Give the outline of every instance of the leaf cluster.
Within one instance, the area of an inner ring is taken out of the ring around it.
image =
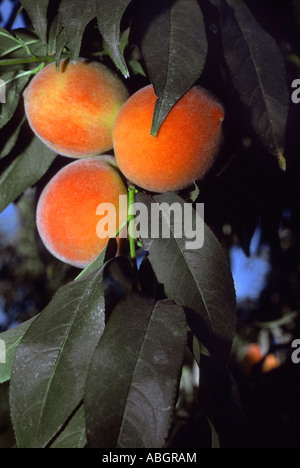
[[[181,375],[186,355],[192,355],[203,373],[199,402],[203,412],[213,427],[219,428],[213,401],[208,397],[225,381],[224,399],[232,400],[226,364],[235,332],[236,314],[234,285],[226,253],[217,238],[206,224],[204,247],[193,250],[186,248],[186,238],[175,238],[175,220],[169,220],[170,239],[143,237],[139,238],[143,259],[138,270],[126,255],[115,256],[114,240],[97,260],[74,281],[61,287],[46,308],[36,317],[18,327],[0,335],[7,345],[6,365],[0,365],[0,383],[10,382],[10,410],[17,446],[21,448],[146,447],[158,448],[167,445],[173,425]],[[31,77],[47,63],[66,57],[75,60],[80,56],[105,62],[123,77],[132,91],[149,81],[153,84],[157,98],[151,132],[155,136],[172,107],[196,83],[210,88],[223,100],[228,111],[225,126],[225,147],[219,173],[224,173],[234,157],[245,149],[245,135],[251,135],[251,143],[267,157],[274,157],[281,169],[286,169],[285,150],[289,101],[284,59],[278,42],[261,26],[245,1],[219,0],[85,0],[38,1],[20,0],[30,22],[28,29],[12,32],[0,28],[0,74],[6,89],[6,102],[0,109],[0,210],[4,209],[28,188],[42,183],[57,155],[45,147],[30,131],[25,121],[21,94]],[[141,193],[137,198],[150,209],[152,203],[184,204],[186,194],[167,193],[157,196]],[[194,191],[188,195],[189,202],[194,204],[202,193],[196,185]],[[231,101],[237,102],[243,117],[232,115]],[[243,131],[236,131],[235,123],[242,119]],[[199,215],[193,207],[193,220]]]

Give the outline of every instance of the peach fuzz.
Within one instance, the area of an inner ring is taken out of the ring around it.
[[[198,86],[193,87],[175,104],[163,123],[156,138],[150,134],[156,100],[153,85],[143,88],[130,97],[122,107],[116,119],[113,131],[113,140],[116,159],[119,167],[128,180],[142,188],[154,192],[176,191],[185,188],[204,175],[211,167],[216,157],[222,141],[222,122],[224,118],[224,110],[221,104],[206,90]]]
[[[79,268],[84,268],[96,258],[106,246],[109,238],[104,235],[105,239],[100,239],[97,234],[97,225],[102,217],[96,215],[98,205],[102,203],[110,203],[115,206],[117,215],[117,227],[121,226],[127,219],[127,207],[119,214],[119,195],[127,195],[127,189],[121,177],[115,168],[109,163],[114,160],[111,156],[82,159],[67,165],[57,173],[44,189],[38,203],[36,218],[38,231],[45,246],[55,257],[64,262]]]
[[[77,62],[61,60],[58,72],[54,63],[49,64],[36,75],[24,92],[25,110],[28,121],[35,134],[51,149],[61,155],[76,158],[98,155],[112,149],[112,129],[117,113],[128,97],[128,93],[122,81],[104,65],[96,62],[89,62],[80,58]]]

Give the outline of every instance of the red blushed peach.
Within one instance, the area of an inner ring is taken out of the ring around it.
[[[174,106],[163,123],[156,137],[153,137],[150,133],[156,99],[153,86],[147,86],[131,96],[121,109],[116,119],[113,131],[113,140],[116,159],[120,169],[129,180],[140,187],[153,192],[175,191],[185,188],[204,175],[212,166],[222,141],[222,122],[224,118],[224,110],[221,104],[205,89],[198,87],[194,87],[183,96]]]
[[[61,60],[58,73],[54,63],[48,65],[37,74],[24,92],[25,110],[30,126],[34,132],[50,149],[62,155],[77,158],[98,155],[112,149],[112,129],[117,113],[128,97],[127,91],[120,79],[105,66],[96,62],[89,62],[80,58],[77,62],[71,62],[67,60]]]
[[[114,159],[106,156],[99,158],[91,158],[78,160],[68,165],[58,172],[44,189],[38,203],[36,216],[38,232],[45,246],[55,257],[64,262],[79,268],[84,268],[98,256],[107,244],[109,237],[106,233],[107,229],[103,226],[103,233],[97,231],[100,219],[97,215],[97,209],[100,204],[109,203],[115,207],[116,219],[106,219],[112,226],[116,225],[116,232],[127,219],[127,206],[120,203],[120,195],[127,195],[127,189],[117,171],[109,162]],[[109,212],[114,216],[113,210]]]

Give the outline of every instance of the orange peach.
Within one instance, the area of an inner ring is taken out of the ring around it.
[[[245,375],[248,377],[250,376],[254,365],[258,364],[258,363],[262,362],[264,356],[260,347],[257,343],[251,343],[251,344],[247,346],[242,362],[242,369]]]
[[[103,232],[99,233],[98,226],[101,218],[97,214],[98,205],[106,203],[114,205],[116,214],[115,219],[108,219],[108,223],[115,226],[116,231],[127,220],[127,208],[126,203],[120,205],[119,195],[127,195],[127,189],[121,177],[115,168],[111,165],[112,157],[106,156],[105,157],[81,159],[66,166],[56,174],[43,191],[38,203],[36,216],[38,232],[45,246],[55,257],[66,263],[79,268],[84,268],[96,258],[106,246],[109,239],[106,226],[102,226]],[[111,210],[109,216],[115,216]]]
[[[119,167],[128,180],[140,187],[153,192],[177,191],[191,185],[193,181],[202,177],[211,167],[216,157],[222,141],[222,122],[224,118],[224,110],[222,106],[212,94],[203,88],[196,86],[189,90],[174,106],[163,123],[156,137],[153,137],[150,133],[156,99],[153,87],[150,85],[140,90],[130,97],[122,107],[116,119],[113,131],[113,140],[116,159]]]
[[[262,367],[262,372],[265,373],[271,372],[273,370],[279,367],[280,367],[280,362],[276,356],[274,354],[270,353],[265,358]]]
[[[58,73],[54,63],[48,65],[37,74],[24,92],[25,110],[30,126],[34,132],[50,149],[62,155],[77,158],[98,155],[112,149],[112,129],[117,113],[128,97],[127,91],[121,80],[104,65],[96,62],[89,62],[80,58],[77,62],[71,62],[67,60],[61,60]]]

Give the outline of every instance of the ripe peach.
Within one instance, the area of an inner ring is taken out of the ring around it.
[[[176,191],[185,188],[204,175],[212,165],[218,152],[222,139],[222,122],[224,118],[224,110],[221,104],[206,89],[196,86],[189,90],[175,105],[166,118],[159,131],[157,136],[153,137],[150,133],[156,99],[153,86],[149,85],[140,90],[130,97],[122,107],[116,119],[113,131],[113,140],[116,159],[120,169],[129,180],[140,187],[153,192]]]
[[[105,66],[96,62],[89,62],[80,58],[77,62],[70,62],[62,59],[58,73],[54,63],[48,65],[37,74],[24,92],[25,110],[30,126],[36,135],[52,150],[62,155],[77,158],[98,155],[112,149],[112,129],[117,113],[128,97],[127,91],[120,79],[116,76]]]
[[[127,195],[127,189],[121,177],[117,171],[110,163],[114,158],[107,156],[103,157],[82,159],[71,163],[58,172],[44,189],[38,203],[37,210],[37,228],[43,242],[49,251],[56,257],[62,261],[79,268],[84,268],[98,256],[108,242],[107,228],[103,227],[102,239],[98,237],[98,225],[100,218],[96,215],[98,204],[109,203],[115,206],[117,219],[107,221],[115,224],[117,230],[127,220],[127,206],[119,205],[119,195]]]
[[[251,374],[254,365],[257,364],[263,360],[264,356],[259,345],[256,343],[251,343],[251,344],[247,346],[242,362],[242,369],[245,375],[249,377]]]
[[[277,357],[273,354],[268,354],[265,358],[262,367],[262,371],[263,373],[267,373],[279,367],[280,367],[280,362]]]

